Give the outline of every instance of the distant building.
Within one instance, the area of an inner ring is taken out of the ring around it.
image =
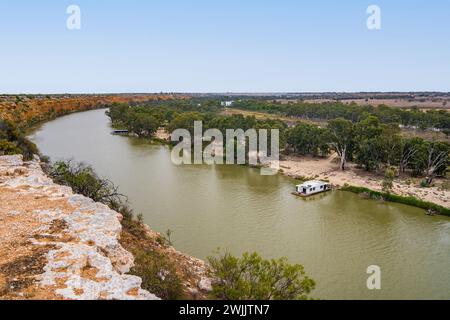
[[[221,106],[226,107],[231,107],[233,105],[234,101],[223,101],[222,103],[221,101]]]

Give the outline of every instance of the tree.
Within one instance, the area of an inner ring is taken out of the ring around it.
[[[331,148],[339,155],[340,159],[340,169],[345,171],[345,166],[346,162],[351,155],[354,142],[354,126],[351,121],[340,118],[333,120],[329,121],[327,128],[329,133],[329,139]]]
[[[160,125],[159,121],[153,116],[149,114],[145,113],[134,113],[131,120],[130,125],[129,125],[133,132],[140,136],[151,137],[156,131]]]
[[[174,117],[174,118],[170,123],[168,127],[168,131],[172,132],[177,129],[185,129],[189,131],[192,137],[194,134],[194,122],[197,121],[203,121],[205,117],[205,115],[201,113],[195,112],[187,112],[178,115]]]
[[[418,145],[422,144],[423,140],[419,138],[413,138],[411,139],[403,139],[401,142],[400,148],[399,167],[399,175],[400,175],[405,172],[408,167],[410,166],[411,162],[415,159],[415,155],[417,154],[419,150]]]
[[[409,167],[412,171],[413,174],[417,176],[423,175],[426,169],[427,163],[427,159],[428,145],[426,141],[421,138],[414,138],[410,140],[412,141],[410,142],[414,143],[414,147],[416,151],[411,158],[409,165]]]
[[[123,122],[124,115],[130,110],[130,107],[126,104],[113,103],[110,107],[108,111],[106,111],[106,114],[110,117],[112,122],[114,123]]]
[[[426,181],[427,185],[431,185],[432,181],[437,175],[441,175],[445,172],[448,165],[449,159],[450,145],[446,143],[440,142],[427,142],[427,150],[426,173]]]
[[[347,104],[339,102],[309,103],[302,102],[283,104],[275,103],[265,100],[248,99],[236,101],[233,107],[239,109],[279,114],[297,118],[310,119],[317,119],[328,120],[342,118],[349,120],[355,123],[370,116],[375,116],[379,118],[381,123],[386,124],[401,123],[406,126],[417,126],[423,128],[431,128],[450,129],[450,113],[444,110],[431,110],[427,112],[423,112],[416,107],[411,108],[411,110],[404,110],[383,105],[376,107],[368,105],[358,105],[354,103]]]
[[[314,156],[321,154],[326,154],[328,151],[328,146],[326,143],[326,135],[325,137],[326,130],[316,126],[317,125],[312,125],[303,123],[299,123],[294,127],[289,130],[287,136],[287,143],[293,147],[295,153],[298,153],[303,155],[310,154]]]
[[[383,130],[381,135],[382,151],[381,149],[382,155],[382,162],[387,164],[388,168],[393,164],[397,164],[401,156],[402,138],[400,134],[400,129],[397,123],[390,125],[384,125]]]
[[[368,172],[377,169],[382,162],[383,156],[384,143],[382,137],[383,129],[378,118],[374,116],[370,116],[356,124],[356,132],[355,137],[357,142],[355,145],[355,154],[356,162],[364,167]]]
[[[394,178],[395,178],[395,169],[391,167],[388,167],[385,172],[385,174],[384,178],[382,182],[382,188],[383,192],[388,193],[389,193],[392,191]]]
[[[219,257],[209,257],[208,259],[213,271],[215,277],[218,281],[213,286],[213,294],[216,298],[228,300],[288,300],[307,299],[309,293],[315,288],[315,282],[305,275],[303,266],[299,264],[292,265],[288,263],[286,258],[267,260],[263,259],[256,253],[244,253],[242,258],[235,257],[230,254],[226,253]]]

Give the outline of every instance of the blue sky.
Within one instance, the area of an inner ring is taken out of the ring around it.
[[[0,93],[169,92],[281,92],[358,91],[450,91],[450,0],[427,1],[411,0],[382,1],[346,0],[317,0],[313,1],[263,0],[192,1],[158,0],[141,1],[72,0],[12,1],[0,0]],[[81,30],[69,31],[66,27],[66,7],[76,3],[81,9]],[[381,9],[382,29],[375,31],[366,29],[367,7],[376,3]]]

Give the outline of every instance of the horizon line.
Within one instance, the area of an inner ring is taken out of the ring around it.
[[[259,91],[253,92],[249,91],[215,92],[213,91],[209,92],[193,91],[189,92],[175,91],[141,92],[54,92],[50,93],[34,92],[0,93],[1,96],[16,95],[151,95],[164,94],[207,95],[303,95],[326,94],[415,94],[419,93],[436,94],[436,93],[443,94],[450,94],[450,91],[430,91],[426,90],[424,91],[303,91],[305,92],[299,91],[298,92],[292,91]]]

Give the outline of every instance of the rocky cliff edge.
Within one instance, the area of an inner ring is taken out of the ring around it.
[[[122,228],[120,222],[123,216],[103,205],[83,196],[74,194],[70,188],[54,184],[41,169],[38,158],[25,163],[20,156],[0,156],[0,299],[159,299],[156,296],[141,288],[141,278],[127,274],[134,263],[133,255],[124,249],[119,242]]]

